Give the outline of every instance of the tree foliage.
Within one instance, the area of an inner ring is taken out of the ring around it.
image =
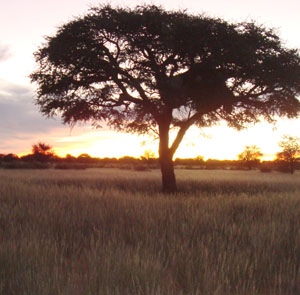
[[[143,156],[140,158],[147,160],[145,161],[150,161],[151,159],[155,159],[156,157],[155,153],[150,149],[146,149],[148,150],[145,150]]]
[[[295,167],[295,163],[299,160],[300,154],[300,138],[298,137],[293,136],[285,135],[282,139],[278,144],[282,151],[277,153],[277,158],[279,161],[283,161],[287,163],[288,163],[290,173],[293,174],[294,172]]]
[[[243,152],[238,155],[238,158],[241,162],[247,166],[250,171],[255,165],[257,165],[260,161],[260,159],[263,155],[260,150],[256,145],[251,145],[253,146],[246,146]]]
[[[114,8],[108,5],[93,8],[84,16],[76,18],[60,27],[55,36],[47,37],[45,43],[34,55],[39,68],[31,75],[32,81],[37,83],[37,102],[42,113],[48,116],[61,115],[64,123],[73,124],[79,121],[88,121],[95,125],[103,122],[119,130],[143,133],[156,132],[160,138],[159,153],[164,185],[170,184],[169,190],[175,190],[176,185],[172,162],[173,156],[189,127],[194,124],[200,127],[209,126],[223,119],[231,126],[241,128],[246,125],[264,119],[271,121],[277,116],[295,117],[299,115],[300,105],[297,95],[300,91],[300,58],[297,50],[291,50],[283,47],[279,38],[274,31],[251,22],[246,22],[234,24],[202,15],[190,15],[183,11],[168,11],[156,6],[139,6],[134,9]],[[177,135],[173,142],[169,142],[169,132],[171,128],[177,129]]]
[[[51,146],[47,144],[42,142],[38,142],[37,144],[33,144],[32,147],[32,155],[30,155],[33,160],[40,162],[47,162],[51,160],[55,155],[54,151],[53,151]]]

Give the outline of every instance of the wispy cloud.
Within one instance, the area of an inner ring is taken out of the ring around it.
[[[45,131],[50,128],[59,126],[60,124],[59,120],[47,119],[43,117],[39,112],[37,106],[34,105],[34,94],[30,88],[25,86],[10,84],[12,83],[6,83],[2,81],[2,84],[0,81],[0,129],[1,127],[0,136],[1,138],[1,132],[11,132],[18,133],[27,131],[31,133]]]
[[[39,141],[45,142],[60,150],[64,150],[71,145],[81,146],[82,151],[88,142],[101,138],[102,141],[109,141],[113,135],[101,132],[109,130],[105,125],[100,131],[94,129],[88,125],[79,125],[72,129],[62,124],[59,116],[54,119],[43,117],[39,111],[38,106],[34,105],[35,94],[30,86],[24,86],[6,81],[0,78],[0,153],[8,153],[12,152],[18,154],[30,152],[31,145]]]
[[[0,62],[4,61],[5,60],[6,60],[11,57],[11,53],[9,47],[6,45],[4,45],[0,43]]]
[[[67,128],[62,126],[59,119],[56,120],[44,118],[38,111],[38,107],[34,105],[34,94],[30,87],[28,87],[17,85],[1,80],[0,83],[0,152],[6,151],[10,148],[12,148],[18,152],[27,145],[31,146],[33,138],[48,134],[51,130],[59,128]],[[13,145],[18,141],[19,148]]]

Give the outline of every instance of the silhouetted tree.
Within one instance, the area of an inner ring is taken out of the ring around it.
[[[225,167],[226,165],[225,161],[217,159],[207,159],[205,163],[205,168],[208,169],[221,169]]]
[[[65,161],[68,162],[72,163],[75,162],[76,162],[76,157],[72,156],[74,155],[68,154],[65,156]]]
[[[139,6],[134,9],[113,8],[109,5],[93,8],[84,16],[75,19],[60,27],[55,36],[47,37],[45,43],[34,55],[39,67],[31,76],[31,80],[38,85],[38,97],[36,102],[44,115],[51,116],[60,114],[64,123],[73,124],[79,121],[91,122],[96,125],[103,121],[116,129],[141,133],[155,132],[159,137],[159,157],[161,166],[163,190],[167,192],[176,192],[176,182],[173,164],[173,157],[187,130],[194,124],[200,127],[209,126],[223,119],[232,127],[241,128],[249,123],[264,119],[271,121],[275,115],[293,117],[299,116],[300,104],[296,97],[300,91],[300,58],[297,51],[284,48],[279,38],[271,29],[267,29],[252,22],[233,24],[201,15],[190,15],[183,11],[167,11],[155,6]],[[169,134],[171,128],[177,128],[177,135],[171,144]]]
[[[143,160],[150,163],[152,160],[156,158],[155,154],[151,149],[147,149],[146,151],[145,149],[143,156],[139,157]]]
[[[132,165],[136,164],[140,162],[140,160],[134,157],[130,156],[122,156],[124,157],[120,157],[118,160],[119,163],[122,164],[128,165]]]
[[[8,154],[3,156],[2,160],[5,162],[15,162],[19,159],[18,155],[11,153]]]
[[[174,162],[176,166],[177,165],[181,165],[192,166],[197,166],[204,165],[204,158],[200,155],[195,158],[186,158],[180,159],[182,158],[176,158]]]
[[[257,166],[260,161],[260,159],[263,155],[260,150],[256,145],[251,145],[253,146],[246,146],[243,152],[238,155],[238,159],[250,170],[255,166]]]
[[[295,169],[295,164],[298,160],[298,157],[300,157],[300,138],[291,136],[285,135],[279,143],[278,145],[281,147],[282,151],[277,153],[277,158],[279,161],[283,161],[287,163],[288,163],[290,173],[293,174]]]
[[[42,142],[38,142],[37,144],[33,144],[32,147],[32,154],[31,159],[35,161],[42,162],[48,162],[54,158],[55,154],[51,146],[47,144]]]
[[[88,154],[87,153],[84,153],[80,154],[77,158],[77,160],[81,163],[92,163],[94,161],[92,157]]]
[[[157,167],[158,162],[155,154],[151,149],[147,149],[146,151],[145,149],[143,156],[140,157],[140,158],[143,162],[149,166],[151,166],[155,168],[156,165]]]
[[[155,159],[155,153],[150,149],[144,151],[144,155],[141,157],[143,158],[147,161],[151,161],[151,159]]]

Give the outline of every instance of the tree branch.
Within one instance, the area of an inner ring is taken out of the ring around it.
[[[179,130],[170,148],[170,150],[173,157],[175,153],[183,138],[186,132],[191,125],[192,124],[187,123],[183,125],[182,125]]]

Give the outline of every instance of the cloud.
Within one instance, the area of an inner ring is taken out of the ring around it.
[[[101,139],[101,142],[114,140],[108,127],[104,124],[103,128],[96,130],[88,124],[79,124],[72,128],[62,124],[61,120],[58,116],[53,119],[42,116],[38,108],[34,103],[35,94],[32,87],[16,84],[0,79],[0,153],[11,153],[22,154],[31,152],[31,145],[39,141],[45,142],[53,146],[59,150],[66,150],[65,147],[76,146],[81,146],[84,151],[84,146],[89,145],[90,141]]]
[[[10,103],[24,101],[29,101],[29,96],[32,101],[33,95],[32,89],[27,86],[20,85],[12,83],[2,79],[0,79],[0,102],[3,101],[9,101]]]
[[[2,82],[1,80],[0,85],[0,126],[1,130],[12,131],[18,133],[27,131],[31,133],[34,132],[47,131],[47,129],[61,125],[60,120],[47,119],[40,114],[36,105],[34,105],[34,94],[31,88],[25,86]]]
[[[0,62],[4,61],[11,57],[11,54],[8,46],[4,45],[0,43]]]
[[[5,81],[0,79],[0,153],[29,153],[31,149],[31,145],[39,141],[45,142],[53,146],[64,146],[68,144],[83,144],[92,139],[99,136],[98,134],[99,130],[95,130],[91,126],[83,124],[79,124],[72,129],[68,126],[63,125],[59,117],[53,119],[42,116],[34,102],[35,95],[33,89],[29,86],[25,86]],[[104,126],[101,131],[108,130],[108,127]]]
[[[0,83],[0,153],[10,148],[12,153],[18,147],[14,146],[16,142],[23,143],[23,150],[25,145],[30,146],[35,137],[39,138],[44,135],[45,136],[54,129],[66,129],[66,127],[62,125],[59,119],[48,119],[42,116],[38,111],[38,107],[34,105],[34,94],[31,88],[21,85],[17,85],[1,80]],[[17,152],[22,152],[18,150]]]

